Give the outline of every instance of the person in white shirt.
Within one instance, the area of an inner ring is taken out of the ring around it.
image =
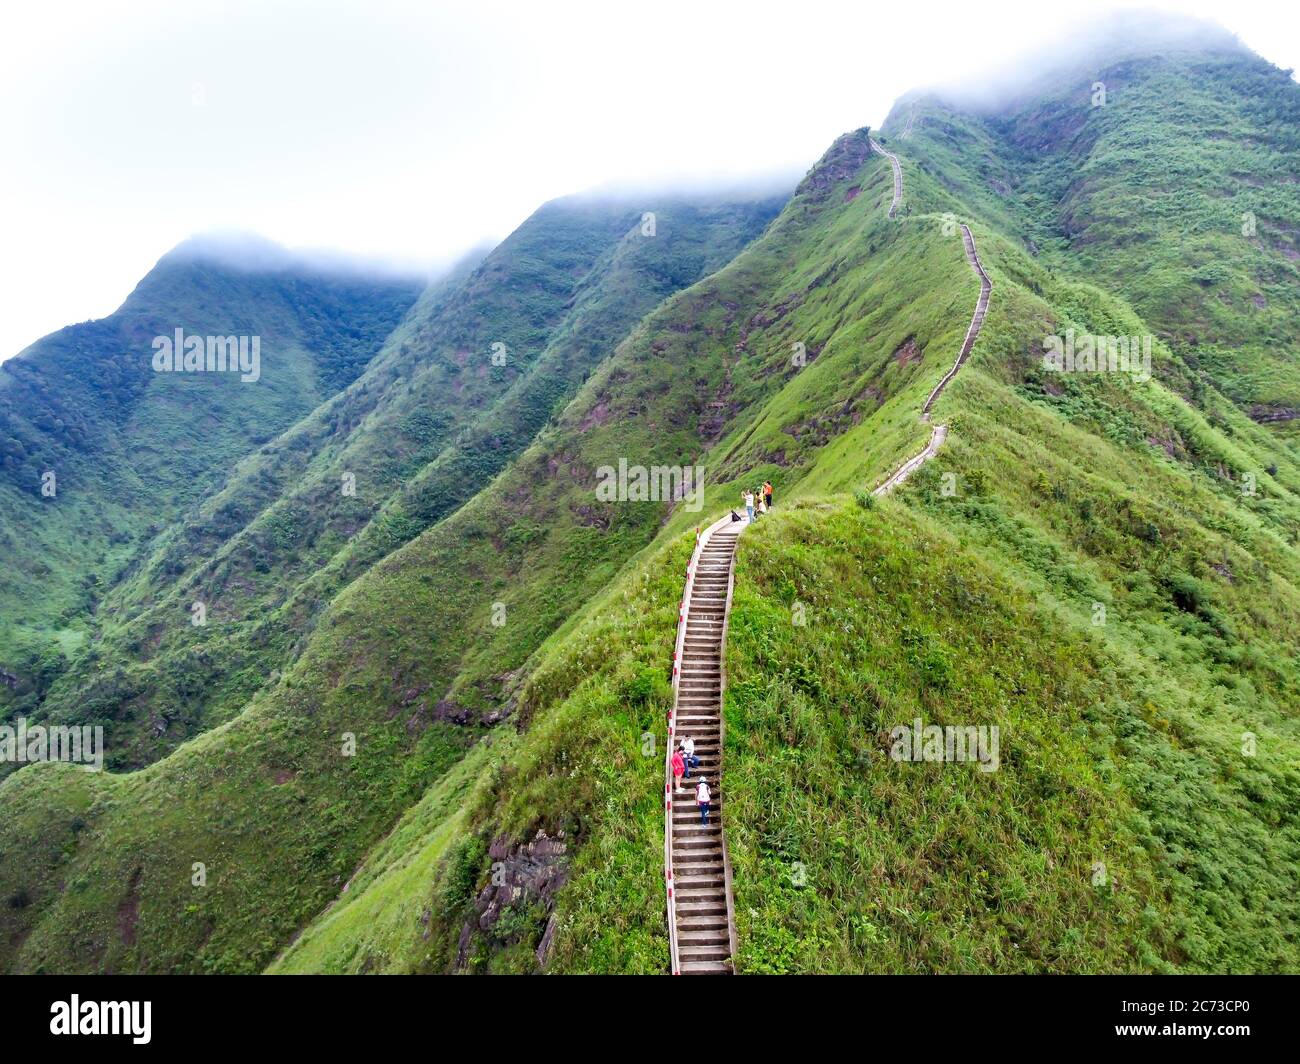
[[[754,494],[747,490],[743,492],[743,497],[747,514],[747,518],[751,523],[754,519]]]
[[[706,779],[702,776],[696,790],[696,798],[701,814],[701,825],[707,824],[711,800],[711,792]]]
[[[695,742],[693,737],[687,736],[681,741],[681,747],[684,759],[685,769],[685,778],[689,779],[691,769],[699,764],[699,759],[695,755]]]

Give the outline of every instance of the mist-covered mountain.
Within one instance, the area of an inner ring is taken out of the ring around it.
[[[664,972],[662,747],[683,573],[698,527],[727,512],[745,487],[772,480],[778,508],[741,537],[726,654],[725,825],[733,870],[739,972],[1296,971],[1300,857],[1300,457],[1296,453],[1300,86],[1229,39],[1177,23],[1162,37],[1119,25],[1125,48],[1097,46],[994,93],[911,92],[875,135],[902,164],[903,200],[892,218],[893,173],[866,129],[841,136],[788,197],[569,199],[546,205],[489,256],[427,288],[356,375],[183,499],[64,640],[47,678],[0,693],[7,714],[105,725],[114,773],[30,764],[0,782],[0,962],[13,971]],[[891,759],[890,729],[917,721],[999,728],[998,769]],[[620,464],[703,467],[704,499],[616,503],[597,493],[601,468]],[[988,313],[971,354],[923,422],[919,410],[954,363],[981,287],[962,243],[963,222],[993,283]],[[927,444],[938,421],[948,432],[936,455],[884,500],[869,491]]]
[[[0,535],[8,562],[0,576],[0,661],[27,682],[41,683],[35,674],[51,666],[50,642],[68,649],[83,639],[85,619],[151,536],[222,483],[238,463],[355,379],[414,301],[423,284],[411,277],[378,277],[304,259],[264,241],[246,237],[194,238],[165,255],[116,312],[105,319],[73,325],[38,341],[0,366]],[[204,344],[199,372],[157,372],[157,337],[175,345],[177,329]],[[228,369],[207,372],[207,337],[222,339],[219,353]],[[233,359],[226,360],[225,339],[234,338]],[[244,339],[244,368],[239,368],[239,338]]]

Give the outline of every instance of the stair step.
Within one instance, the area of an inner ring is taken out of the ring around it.
[[[679,901],[689,898],[693,900],[707,900],[717,897],[725,902],[724,882],[719,880],[710,879],[704,882],[692,883],[676,879],[678,873],[674,872],[674,885],[676,889],[676,895]],[[718,876],[723,875],[719,869]]]
[[[722,930],[724,934],[727,933],[728,927],[725,913],[694,916],[686,916],[679,911],[677,922],[679,934],[684,931],[701,931]]]
[[[688,961],[682,960],[679,969],[683,975],[730,974],[731,970],[730,966],[724,963],[712,961]]]
[[[685,900],[675,897],[675,907],[679,917],[706,919],[726,918],[726,899],[720,895],[718,900]]]
[[[730,949],[729,942],[707,944],[692,944],[689,949],[683,948],[678,951],[684,963],[689,954],[690,959],[696,961],[710,959],[723,959],[730,956]]]
[[[720,886],[706,889],[699,888],[675,889],[675,898],[678,904],[687,904],[694,903],[698,904],[719,903],[725,908],[726,904],[725,891]]]
[[[712,891],[721,891],[724,886],[724,877],[720,868],[716,873],[681,877],[675,877],[674,883],[679,896],[684,892],[688,892],[694,889]]]
[[[673,867],[674,877],[679,876],[708,873],[715,869],[721,870],[723,863],[719,860],[704,858],[688,858],[679,863],[674,860]]]
[[[729,934],[725,928],[721,930],[685,931],[679,925],[678,932],[679,955],[684,955],[688,952],[695,957],[702,956],[704,951],[711,952],[719,948],[725,950],[725,956],[730,954]]]
[[[672,852],[674,865],[679,861],[696,860],[702,859],[710,853],[717,853],[720,860],[721,848],[721,835],[709,836],[683,837],[674,833],[673,847]]]

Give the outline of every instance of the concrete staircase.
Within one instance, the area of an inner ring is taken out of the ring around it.
[[[992,289],[991,281],[981,262],[972,233],[966,224],[961,224],[962,236],[967,260],[980,279],[980,294],[962,345],[953,365],[931,392],[921,409],[921,421],[929,422],[931,409],[949,383],[956,375],[967,359],[979,335],[986,316]],[[935,455],[946,439],[948,430],[946,424],[935,424],[930,438],[922,451],[905,462],[872,492],[880,496],[887,494],[911,476],[913,472]]]
[[[673,745],[690,735],[700,763],[678,793],[666,784],[669,913],[674,974],[731,974],[735,939],[729,865],[722,831],[726,802],[721,780],[721,697],[723,688],[722,653],[737,537],[746,524],[729,522],[714,527],[694,560],[683,605],[684,633],[679,633],[675,707],[668,738]],[[693,789],[701,776],[707,779],[713,797],[707,824],[701,824]]]
[[[891,205],[888,209],[888,217],[892,219],[896,217],[896,213],[901,201],[903,190],[903,183],[901,165],[896,155],[884,149],[874,139],[869,138],[870,147],[876,152],[889,160],[892,166],[894,187]]]
[[[980,261],[972,233],[967,225],[961,224],[963,243],[968,261],[980,279],[981,289],[973,316],[956,360],[953,366],[935,387],[922,408],[922,418],[928,419],[929,412],[946,386],[957,373],[966,360],[979,334],[986,316],[991,292],[991,282]]]

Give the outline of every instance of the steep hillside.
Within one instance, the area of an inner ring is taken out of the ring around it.
[[[120,574],[162,528],[226,479],[232,467],[253,447],[273,438],[355,379],[418,295],[421,281],[370,275],[302,259],[267,244],[207,238],[182,245],[164,257],[113,315],[56,332],[0,365],[0,538],[7,562],[0,577],[0,664],[23,679],[24,689],[39,691],[58,666],[58,648],[71,649],[84,635],[91,613]],[[258,364],[253,372],[156,373],[154,337],[172,337],[179,328],[187,336],[258,337]]]
[[[98,611],[96,639],[28,714],[53,720],[104,723],[113,747],[110,764],[123,769],[147,763],[187,738],[238,713],[252,695],[293,661],[325,605],[349,582],[472,497],[519,452],[641,316],[667,295],[727,261],[769,221],[780,200],[746,195],[731,199],[660,199],[648,226],[639,199],[579,197],[544,206],[466,278],[429,289],[357,382],[240,464],[224,487],[160,537],[145,562],[107,596]],[[196,601],[206,609],[206,625],[191,624]]]
[[[909,129],[904,145],[968,209],[978,210],[1054,271],[1066,272],[1122,296],[1160,336],[1174,356],[1155,368],[1183,394],[1199,401],[1206,385],[1225,393],[1253,419],[1290,438],[1300,411],[1294,360],[1300,341],[1300,190],[1295,159],[1300,151],[1300,104],[1292,78],[1228,39],[1212,49],[1170,46],[1159,53],[1126,54],[1110,43],[1071,80],[1056,80],[1041,92],[1000,101],[998,110],[964,107],[938,95],[918,95],[897,105],[884,127],[893,136]]]

